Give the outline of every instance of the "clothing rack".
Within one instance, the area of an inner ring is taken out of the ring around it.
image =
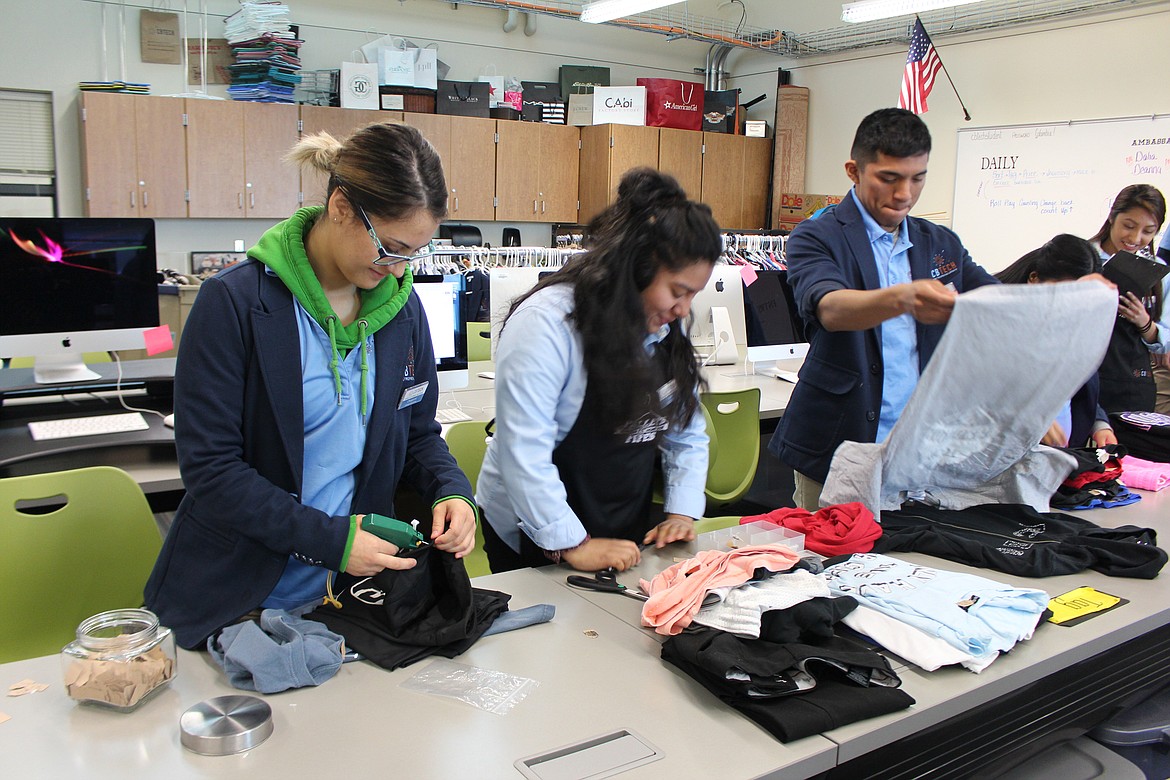
[[[433,274],[456,273],[478,269],[487,270],[494,267],[526,267],[559,268],[573,256],[583,251],[579,249],[536,247],[439,246],[426,258],[415,262],[411,269],[417,274]]]
[[[723,233],[723,253],[720,260],[729,264],[740,265],[750,265],[759,270],[787,270],[785,255],[787,235],[756,233],[736,233]]]

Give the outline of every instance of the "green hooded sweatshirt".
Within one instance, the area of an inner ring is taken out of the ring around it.
[[[344,327],[330,305],[307,257],[304,238],[323,212],[323,206],[299,209],[293,216],[266,231],[255,246],[248,250],[248,255],[272,270],[313,318],[329,335],[332,355],[330,366],[334,378],[338,405],[341,405],[341,381],[339,364],[342,357],[397,316],[409,298],[412,287],[412,274],[408,264],[401,280],[389,274],[373,290],[360,290],[361,305],[358,318]],[[368,360],[366,350],[361,350],[361,416],[366,417]]]

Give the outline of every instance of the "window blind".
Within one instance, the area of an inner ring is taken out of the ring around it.
[[[51,93],[19,90],[0,89],[0,172],[54,175],[55,169],[52,99]]]

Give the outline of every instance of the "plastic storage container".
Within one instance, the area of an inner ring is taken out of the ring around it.
[[[1134,705],[1089,732],[1089,736],[1137,766],[1148,780],[1165,780],[1170,777],[1170,688],[1166,688],[1141,702]]]
[[[174,640],[170,629],[159,625],[158,617],[147,609],[123,609],[99,613],[81,622],[77,630],[77,639],[62,649],[61,658],[66,691],[73,700],[126,712],[133,711],[173,679],[176,672],[176,656]]]
[[[744,547],[771,544],[779,544],[789,547],[796,553],[804,550],[804,534],[769,523],[757,522],[726,527],[696,536],[696,545],[698,550],[716,549],[726,551]]]

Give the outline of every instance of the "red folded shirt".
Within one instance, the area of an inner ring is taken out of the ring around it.
[[[871,552],[874,543],[883,533],[870,510],[860,503],[854,502],[825,507],[812,514],[805,509],[783,508],[761,515],[743,517],[739,523],[766,522],[805,534],[805,548],[827,557],[845,554]]]

